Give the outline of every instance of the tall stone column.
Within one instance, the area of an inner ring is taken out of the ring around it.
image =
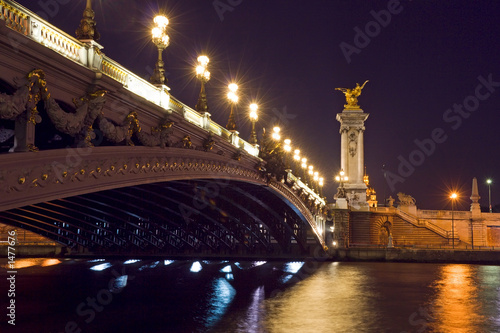
[[[338,113],[336,118],[340,123],[341,145],[341,167],[348,177],[348,181],[344,183],[344,185],[351,208],[357,210],[370,210],[366,200],[366,191],[367,187],[363,180],[364,172],[364,123],[369,115],[360,109],[345,108],[342,113]]]

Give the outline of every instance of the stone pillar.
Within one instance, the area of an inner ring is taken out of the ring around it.
[[[366,191],[367,187],[363,180],[364,170],[364,123],[369,115],[361,109],[344,109],[342,113],[337,114],[336,120],[340,122],[341,146],[341,166],[349,180],[344,185],[351,208],[355,210],[370,210],[366,199]],[[334,173],[338,173],[337,169]]]

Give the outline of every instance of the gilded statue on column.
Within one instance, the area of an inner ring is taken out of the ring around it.
[[[342,88],[337,88],[334,90],[339,90],[343,92],[345,94],[346,100],[347,105],[344,105],[345,109],[360,109],[360,107],[358,104],[358,99],[357,99],[360,95],[362,91],[362,90],[368,81],[367,79],[361,86],[357,83],[356,82],[356,87],[352,89]]]

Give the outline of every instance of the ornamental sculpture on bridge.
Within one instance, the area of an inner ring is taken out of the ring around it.
[[[400,206],[411,206],[415,205],[416,201],[412,196],[399,192],[397,194],[399,201]]]
[[[345,95],[347,104],[343,106],[347,109],[360,109],[357,98],[359,97],[362,91],[362,90],[368,81],[367,79],[363,84],[361,87],[358,82],[357,84],[356,82],[356,87],[352,89],[342,88],[338,88],[334,89],[337,90],[342,91]]]

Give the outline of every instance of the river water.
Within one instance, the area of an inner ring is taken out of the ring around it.
[[[500,266],[455,264],[311,262],[260,262],[161,260],[102,260],[41,259],[16,259],[15,297],[8,297],[9,286],[4,278],[1,287],[2,315],[1,332],[217,332],[500,332]],[[15,299],[15,327],[6,323],[7,307],[9,299]],[[2,270],[7,274],[7,261],[1,259]]]

